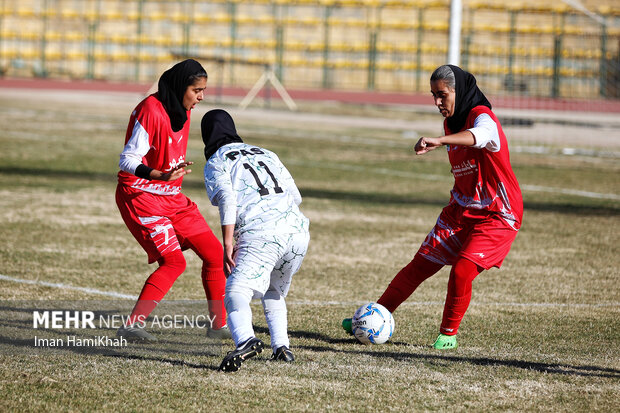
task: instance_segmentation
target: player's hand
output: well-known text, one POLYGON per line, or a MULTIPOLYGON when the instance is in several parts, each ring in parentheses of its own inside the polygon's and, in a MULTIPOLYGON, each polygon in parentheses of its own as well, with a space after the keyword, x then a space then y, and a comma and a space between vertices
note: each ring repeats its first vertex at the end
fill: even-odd
POLYGON ((414 147, 416 154, 419 155, 426 153, 439 147, 443 145, 439 139, 440 138, 435 138, 421 137, 414 147))
POLYGON ((178 179, 182 177, 187 174, 191 173, 191 169, 184 169, 194 163, 190 161, 186 161, 179 164, 169 172, 165 173, 161 176, 160 180, 167 181, 173 181, 178 179))
POLYGON ((233 252, 234 248, 231 246, 226 246, 225 244, 224 249, 224 254, 223 261, 224 273, 227 279, 230 274, 231 274, 232 270, 235 266, 235 262, 233 256, 233 252))

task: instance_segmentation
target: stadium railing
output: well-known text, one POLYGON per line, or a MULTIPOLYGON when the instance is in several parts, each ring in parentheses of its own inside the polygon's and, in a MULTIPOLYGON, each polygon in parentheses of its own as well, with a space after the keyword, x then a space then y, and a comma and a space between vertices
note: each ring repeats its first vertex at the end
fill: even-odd
MULTIPOLYGON (((54 9, 45 0, 23 0, 19 2, 3 2, 0 9, 0 69, 7 74, 100 78, 148 82, 169 63, 175 50, 186 55, 216 55, 229 59, 239 58, 273 66, 279 78, 287 87, 356 89, 406 92, 427 91, 426 79, 433 68, 445 62, 447 54, 449 0, 295 0, 291 1, 257 0, 216 0, 211 2, 159 0, 56 0, 54 9)), ((618 82, 620 53, 620 9, 615 1, 607 0, 594 10, 604 24, 579 13, 562 3, 475 1, 464 2, 461 65, 495 88, 491 93, 570 98, 620 97, 618 82)), ((249 87, 257 77, 254 69, 230 65, 223 75, 227 85, 249 87)))

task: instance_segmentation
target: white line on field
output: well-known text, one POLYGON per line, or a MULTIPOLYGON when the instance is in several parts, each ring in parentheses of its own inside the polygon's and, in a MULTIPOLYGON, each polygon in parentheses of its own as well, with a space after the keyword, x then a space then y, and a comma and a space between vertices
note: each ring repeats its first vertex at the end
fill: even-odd
MULTIPOLYGON (((445 176, 430 174, 424 174, 405 171, 401 171, 384 168, 372 168, 360 166, 323 163, 311 163, 302 161, 288 160, 287 163, 292 165, 317 168, 332 169, 359 172, 364 172, 408 178, 413 178, 437 181, 451 182, 453 178, 445 176)), ((578 196, 589 198, 599 199, 620 200, 620 194, 600 193, 562 188, 559 188, 525 184, 520 186, 524 191, 554 193, 578 196)))
MULTIPOLYGON (((0 274, 0 280, 47 287, 84 292, 89 294, 102 295, 111 297, 136 300, 138 296, 124 294, 112 291, 105 291, 89 288, 74 286, 62 283, 54 283, 37 280, 21 279, 0 274)), ((620 307, 620 302, 599 303, 595 304, 573 303, 503 303, 483 302, 481 303, 472 303, 472 306, 491 306, 514 307, 530 307, 569 308, 573 307, 584 308, 599 308, 620 307)), ((293 305, 332 306, 350 306, 355 307, 366 303, 361 301, 331 301, 309 300, 291 300, 286 303, 293 305)), ((443 305, 443 302, 428 301, 424 302, 407 301, 401 304, 401 306, 436 305, 443 305)))
POLYGON ((61 289, 68 290, 78 291, 90 294, 101 295, 117 298, 130 299, 136 300, 138 297, 134 295, 129 295, 115 292, 111 291, 104 291, 91 288, 79 287, 66 284, 62 283, 54 283, 38 280, 34 280, 22 279, 8 276, 0 274, 0 280, 15 282, 25 284, 37 285, 42 286, 61 289))

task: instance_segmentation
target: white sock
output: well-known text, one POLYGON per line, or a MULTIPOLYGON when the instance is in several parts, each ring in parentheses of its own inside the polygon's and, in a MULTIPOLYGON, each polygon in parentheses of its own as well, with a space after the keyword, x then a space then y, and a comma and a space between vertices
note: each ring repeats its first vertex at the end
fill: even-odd
POLYGON ((287 309, 284 297, 282 297, 277 291, 269 289, 265 294, 262 300, 265 316, 271 336, 271 346, 273 351, 282 346, 290 346, 287 329, 287 309))
POLYGON ((237 288, 233 286, 226 289, 224 302, 226 310, 228 314, 228 326, 236 346, 255 336, 252 324, 252 312, 250 306, 250 302, 252 298, 253 291, 249 289, 237 288))

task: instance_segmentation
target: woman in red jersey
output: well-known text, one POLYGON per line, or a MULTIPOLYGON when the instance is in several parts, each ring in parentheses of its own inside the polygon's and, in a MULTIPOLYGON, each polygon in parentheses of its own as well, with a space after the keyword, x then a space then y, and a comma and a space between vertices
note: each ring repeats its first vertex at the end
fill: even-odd
MULTIPOLYGON (((447 293, 439 335, 433 346, 437 349, 457 348, 456 333, 471 300, 472 282, 479 273, 492 267, 500 267, 510 248, 521 225, 523 206, 520 188, 510 163, 507 141, 499 121, 491 109, 491 104, 477 86, 474 76, 454 65, 442 65, 433 72, 430 82, 434 103, 444 117, 445 136, 420 138, 415 147, 416 154, 421 155, 445 145, 455 180, 449 203, 442 211, 434 227, 426 237, 412 261, 397 274, 377 302, 392 312, 415 291, 422 282, 433 275, 445 265, 452 265, 448 284, 447 293)), ((343 327, 350 332, 350 321, 344 319, 343 327)))
POLYGON ((134 308, 126 323, 117 331, 117 335, 133 340, 156 341, 155 337, 144 330, 146 319, 186 268, 186 262, 182 250, 190 248, 202 259, 202 280, 209 306, 211 325, 207 334, 217 337, 230 335, 225 324, 226 315, 223 305, 225 282, 223 270, 223 248, 194 203, 180 191, 184 175, 192 171, 186 168, 194 163, 186 160, 191 110, 203 99, 207 81, 207 73, 197 61, 189 59, 178 63, 161 75, 158 84, 158 91, 144 99, 132 112, 126 134, 124 148, 120 156, 116 201, 122 217, 129 230, 147 253, 149 263, 158 262, 159 266, 147 279, 134 308))

